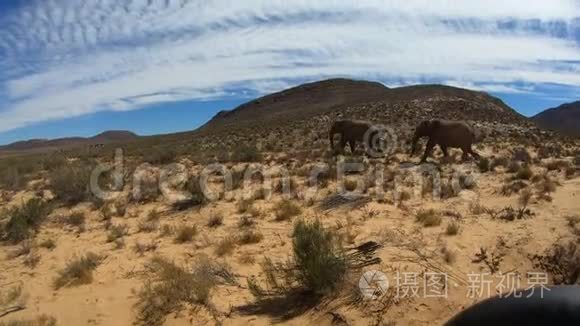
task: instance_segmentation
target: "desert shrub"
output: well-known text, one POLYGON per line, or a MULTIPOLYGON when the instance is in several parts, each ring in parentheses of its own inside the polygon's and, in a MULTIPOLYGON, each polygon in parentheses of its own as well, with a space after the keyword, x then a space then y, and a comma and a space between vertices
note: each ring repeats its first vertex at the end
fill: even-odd
POLYGON ((173 148, 166 146, 159 146, 148 149, 146 153, 145 151, 143 158, 143 161, 154 165, 161 165, 173 163, 175 162, 177 156, 177 152, 173 148))
POLYGON ((165 224, 163 225, 162 225, 159 232, 159 236, 162 237, 166 237, 174 234, 175 233, 175 229, 172 226, 165 224))
POLYGON ((57 321, 54 317, 46 315, 41 315, 34 319, 27 319, 13 320, 6 322, 0 321, 0 326, 57 326, 57 321))
POLYGON ((111 225, 108 230, 109 231, 107 235, 107 242, 113 242, 123 237, 128 234, 128 228, 126 225, 122 224, 117 224, 119 225, 111 225))
POLYGON ((138 232, 142 232, 149 233, 154 232, 158 229, 159 223, 158 219, 150 220, 145 219, 138 222, 137 226, 138 232))
POLYGON ((158 246, 156 242, 152 241, 148 242, 147 243, 139 241, 135 243, 133 248, 136 253, 142 256, 143 255, 147 252, 155 251, 156 250, 158 246))
POLYGON ((505 196, 509 196, 513 194, 514 193, 518 193, 519 191, 528 187, 527 183, 521 180, 511 181, 508 180, 506 184, 504 184, 500 190, 500 193, 505 196))
POLYGON ((231 277, 230 273, 221 266, 211 262, 206 256, 196 258, 192 271, 161 257, 155 257, 145 266, 153 275, 137 293, 137 302, 135 306, 137 318, 136 324, 141 325, 154 326, 163 325, 166 316, 174 312, 178 312, 188 305, 208 305, 210 301, 211 290, 222 279, 226 280, 231 277))
POLYGON ((68 262, 64 269, 60 270, 57 277, 53 283, 53 287, 57 290, 63 287, 82 285, 91 283, 93 279, 92 273, 102 261, 103 257, 90 252, 83 256, 74 259, 68 262))
POLYGON ((261 233, 253 230, 245 230, 238 235, 237 240, 238 244, 242 245, 259 243, 264 237, 261 233))
POLYGON ((296 203, 290 200, 285 199, 277 203, 274 208, 275 220, 278 221, 284 221, 289 219, 302 213, 302 209, 296 203))
POLYGON ((536 189, 537 189, 539 193, 551 193, 555 191, 558 185, 558 182, 551 179, 549 175, 548 174, 544 174, 542 175, 538 175, 538 180, 533 180, 536 184, 536 189))
POLYGON ((554 171, 558 170, 559 171, 563 171, 567 168, 571 166, 570 162, 566 160, 552 160, 545 164, 545 166, 548 171, 554 171))
POLYGON ((26 239, 32 236, 36 232, 40 225, 50 213, 52 209, 51 205, 48 204, 38 198, 32 198, 21 205, 10 209, 5 210, 1 213, 2 217, 0 219, 1 220, 7 219, 8 221, 3 230, 3 238, 8 241, 16 243, 26 239))
POLYGON ((263 159, 262 155, 255 146, 242 145, 235 148, 231 156, 231 160, 235 162, 259 162, 263 159))
POLYGON ((18 190, 23 188, 26 182, 25 178, 19 170, 17 166, 8 166, 0 168, 0 188, 12 190, 18 190))
POLYGON ((448 223, 446 230, 446 234, 452 236, 450 235, 455 235, 459 233, 459 229, 460 229, 459 223, 453 221, 453 222, 448 223))
POLYGON ((226 237, 219 241, 215 249, 215 253, 216 255, 221 257, 222 256, 228 255, 232 253, 236 246, 236 240, 235 238, 230 236, 226 236, 226 237))
POLYGON ((69 163, 66 157, 62 154, 53 153, 55 154, 48 155, 43 158, 40 163, 43 169, 50 172, 58 169, 63 166, 67 165, 69 163))
POLYGON ((44 249, 53 250, 55 247, 56 249, 56 242, 52 239, 47 239, 45 240, 44 240, 39 243, 39 247, 46 248, 44 249))
POLYGON ((41 259, 41 257, 36 251, 32 251, 24 258, 23 263, 26 267, 33 269, 37 266, 41 259))
POLYGON ((49 174, 49 181, 50 187, 56 198, 69 205, 73 205, 86 200, 90 197, 90 177, 92 169, 89 164, 75 163, 64 165, 49 174))
POLYGON ((248 215, 244 215, 242 216, 241 216, 238 222, 238 226, 241 228, 245 228, 253 226, 255 223, 253 219, 249 216, 248 215))
POLYGON ((456 261, 457 256, 456 253, 445 246, 441 249, 441 252, 443 256, 443 258, 446 263, 451 265, 452 264, 456 261))
POLYGON ((543 255, 533 255, 534 267, 545 271, 553 277, 553 282, 557 285, 561 284, 574 285, 580 284, 580 249, 575 241, 571 241, 566 244, 557 243, 543 255))
POLYGON ((223 225, 223 215, 222 215, 218 213, 212 213, 209 218, 207 224, 208 227, 213 228, 223 225))
POLYGON ((241 214, 246 213, 253 205, 254 201, 251 199, 244 199, 237 203, 237 212, 241 214))
POLYGON ((506 157, 501 156, 503 157, 498 157, 493 159, 490 164, 490 170, 494 170, 498 167, 501 166, 507 168, 509 164, 509 159, 506 157))
POLYGON ((336 289, 343 278, 346 272, 347 265, 345 259, 336 246, 335 235, 330 231, 324 229, 319 220, 309 223, 300 220, 294 226, 292 243, 294 256, 298 270, 298 281, 306 288, 317 294, 323 294, 336 289))
POLYGON ((435 210, 431 209, 427 210, 421 210, 417 212, 416 217, 416 221, 420 223, 425 227, 428 227, 437 226, 441 224, 441 217, 435 210))
POLYGON ((197 233, 197 228, 195 225, 191 226, 183 225, 179 227, 176 229, 175 243, 181 243, 190 242, 194 239, 193 238, 197 233))
POLYGON ((7 255, 8 260, 9 259, 13 259, 18 257, 27 255, 31 253, 34 247, 34 242, 30 240, 26 240, 21 242, 20 242, 18 246, 11 252, 7 255))
POLYGON ((514 176, 513 179, 516 180, 530 180, 533 176, 534 175, 532 170, 531 169, 528 165, 522 165, 518 170, 514 176))
POLYGON ((507 168, 507 172, 511 173, 515 173, 520 170, 521 165, 519 162, 515 161, 511 161, 508 165, 507 168))
POLYGON ((85 230, 85 226, 86 218, 84 213, 79 211, 75 212, 73 212, 69 215, 63 216, 60 218, 60 222, 68 226, 75 228, 80 232, 82 232, 85 230))
POLYGON ((490 171, 490 161, 488 158, 482 157, 477 164, 480 171, 480 172, 485 173, 490 171))

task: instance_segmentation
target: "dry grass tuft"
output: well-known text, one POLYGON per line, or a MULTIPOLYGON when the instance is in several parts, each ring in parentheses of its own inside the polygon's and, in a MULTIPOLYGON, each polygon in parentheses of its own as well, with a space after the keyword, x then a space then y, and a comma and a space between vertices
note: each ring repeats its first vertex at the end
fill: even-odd
POLYGON ((179 227, 178 227, 176 231, 176 235, 174 239, 175 243, 182 243, 191 242, 196 234, 197 234, 197 228, 195 225, 191 226, 183 225, 179 227))
POLYGON ((77 286, 91 283, 93 279, 92 273, 94 269, 96 269, 104 258, 94 253, 88 252, 86 255, 68 262, 64 269, 60 270, 58 273, 58 277, 54 280, 53 285, 54 289, 57 290, 63 287, 77 286))
POLYGON ((294 202, 290 200, 283 200, 278 202, 274 208, 275 220, 278 221, 285 221, 290 219, 293 217, 297 216, 303 212, 300 206, 294 202))
POLYGON ((434 210, 432 209, 428 209, 430 210, 420 210, 416 215, 416 221, 420 223, 425 227, 429 227, 436 226, 440 225, 442 220, 440 215, 434 210))

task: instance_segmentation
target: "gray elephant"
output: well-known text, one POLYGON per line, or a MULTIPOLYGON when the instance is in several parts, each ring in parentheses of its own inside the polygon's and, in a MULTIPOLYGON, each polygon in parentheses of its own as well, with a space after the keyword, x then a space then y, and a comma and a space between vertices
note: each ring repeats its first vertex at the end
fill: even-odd
POLYGON ((472 146, 476 139, 476 135, 472 127, 464 122, 456 121, 436 120, 422 121, 416 128, 412 142, 411 155, 415 153, 417 143, 420 137, 428 137, 429 139, 427 143, 425 152, 422 158, 421 162, 425 162, 427 158, 431 153, 435 145, 439 145, 443 152, 444 156, 448 157, 448 148, 461 148, 463 152, 463 160, 468 158, 468 153, 472 155, 474 158, 479 159, 480 155, 473 151, 472 146))
POLYGON ((362 143, 365 147, 365 149, 373 144, 365 144, 365 142, 370 142, 378 131, 375 129, 373 124, 367 121, 355 120, 338 120, 333 123, 330 130, 329 135, 331 150, 336 154, 336 150, 334 142, 334 137, 336 134, 340 134, 340 153, 348 143, 351 151, 354 153, 357 143, 362 143))

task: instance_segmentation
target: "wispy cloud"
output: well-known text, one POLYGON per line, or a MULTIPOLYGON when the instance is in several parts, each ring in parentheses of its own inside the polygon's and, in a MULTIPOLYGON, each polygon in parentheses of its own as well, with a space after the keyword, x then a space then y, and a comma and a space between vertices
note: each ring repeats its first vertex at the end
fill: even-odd
POLYGON ((278 90, 301 81, 330 76, 349 76, 379 80, 387 84, 433 81, 480 90, 504 93, 537 93, 538 85, 549 84, 578 89, 580 85, 580 2, 572 0, 548 1, 537 0, 471 1, 430 0, 382 1, 279 0, 215 1, 162 0, 78 0, 39 0, 0 15, 0 71, 0 103, 6 103, 0 110, 0 132, 43 121, 71 117, 103 110, 132 110, 149 104, 188 99, 208 99, 235 96, 244 90, 262 93, 278 90))

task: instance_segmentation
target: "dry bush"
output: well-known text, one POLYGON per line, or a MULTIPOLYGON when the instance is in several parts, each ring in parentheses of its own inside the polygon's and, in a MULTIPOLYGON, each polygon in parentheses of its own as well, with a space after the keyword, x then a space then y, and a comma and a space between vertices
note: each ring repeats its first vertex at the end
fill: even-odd
POLYGON ((24 258, 23 263, 26 267, 33 269, 37 266, 41 259, 41 256, 36 251, 32 251, 24 258))
POLYGON ((128 226, 123 224, 120 224, 116 225, 111 225, 108 230, 109 230, 108 234, 107 235, 107 240, 106 240, 108 243, 113 242, 123 237, 128 234, 128 226))
POLYGON ((436 226, 440 225, 442 220, 440 215, 434 210, 432 209, 428 209, 430 210, 421 210, 417 212, 416 217, 416 221, 420 223, 425 227, 429 227, 436 226))
POLYGON ((477 164, 480 172, 483 173, 489 172, 491 170, 491 166, 490 161, 488 158, 482 157, 478 162, 477 164))
POLYGON ((278 221, 285 221, 302 213, 302 210, 300 206, 294 202, 290 200, 285 199, 277 203, 274 208, 275 220, 278 221))
POLYGON ((244 199, 237 203, 237 212, 241 214, 245 213, 253 207, 254 201, 253 199, 244 199))
POLYGON ((548 171, 554 171, 558 170, 559 171, 563 171, 571 166, 571 164, 569 161, 565 160, 552 160, 545 164, 545 166, 548 171))
POLYGON ((142 256, 143 255, 147 252, 151 252, 156 250, 158 247, 157 243, 155 241, 151 241, 147 243, 138 241, 134 244, 133 250, 138 254, 142 256))
POLYGON ((0 321, 0 326, 57 326, 57 321, 54 317, 46 315, 41 315, 34 319, 27 319, 13 320, 6 322, 0 321))
POLYGON ((63 216, 60 218, 60 222, 66 225, 77 229, 78 232, 84 232, 85 228, 86 218, 84 212, 78 211, 70 214, 71 215, 63 216))
POLYGON ((198 230, 196 225, 191 226, 185 225, 181 225, 181 226, 177 228, 175 237, 174 242, 179 244, 183 243, 190 242, 192 241, 194 236, 196 235, 198 230))
POLYGON ((215 249, 215 254, 220 257, 231 254, 235 248, 236 246, 236 240, 234 237, 230 236, 226 236, 226 237, 220 240, 217 245, 215 249))
POLYGON ((507 181, 506 185, 505 183, 500 190, 500 193, 505 196, 509 196, 513 194, 514 193, 518 193, 523 189, 527 188, 528 184, 525 182, 521 180, 517 180, 513 181, 505 180, 507 181))
POLYGON ((515 173, 520 170, 521 166, 522 165, 518 162, 516 161, 512 161, 508 164, 507 168, 507 172, 510 173, 515 173))
POLYGON ((159 236, 162 237, 167 237, 172 235, 175 233, 175 229, 172 226, 165 224, 163 225, 162 225, 159 232, 159 236))
POLYGON ((455 252, 451 250, 446 246, 444 246, 441 248, 441 252, 443 256, 444 261, 448 264, 450 265, 454 263, 456 260, 457 256, 455 252))
POLYGON ((150 221, 146 220, 142 220, 138 222, 137 227, 138 232, 150 233, 154 232, 158 229, 159 225, 159 221, 157 220, 152 220, 150 221))
POLYGON ((255 263, 255 255, 251 254, 252 253, 245 252, 239 256, 238 260, 241 264, 250 265, 255 263))
POLYGON ((265 237, 260 232, 252 230, 243 230, 237 237, 237 243, 241 245, 259 243, 265 237))
POLYGON ((542 194, 546 194, 554 192, 559 184, 558 182, 553 180, 548 174, 545 174, 541 175, 537 175, 535 180, 533 180, 536 184, 536 188, 538 192, 542 194))
POLYGON ((50 187, 56 198, 69 205, 74 205, 90 198, 90 192, 89 188, 90 184, 90 176, 92 171, 92 167, 85 163, 80 162, 78 163, 64 165, 49 174, 49 181, 50 187))
POLYGON ((231 156, 231 160, 235 162, 261 162, 263 158, 262 154, 258 150, 255 146, 237 146, 234 150, 231 156))
POLYGON ((6 256, 9 259, 13 259, 18 257, 27 255, 33 251, 34 247, 34 242, 30 240, 27 240, 20 242, 18 246, 6 256))
POLYGON ((453 221, 449 223, 448 224, 446 228, 446 234, 450 236, 459 234, 460 226, 458 222, 453 221))
POLYGON ((325 230, 321 222, 317 220, 316 222, 308 223, 301 220, 295 224, 293 232, 293 247, 294 257, 298 271, 298 280, 305 288, 317 294, 323 294, 336 289, 343 278, 346 272, 347 265, 345 259, 336 247, 335 234, 329 230, 325 230))
POLYGON ((571 179, 575 177, 577 172, 577 168, 575 167, 567 167, 565 171, 565 176, 567 179, 571 179))
POLYGON ((0 220, 8 220, 2 231, 3 231, 2 239, 13 243, 17 243, 31 237, 37 231, 41 224, 50 213, 52 210, 52 206, 37 198, 32 198, 21 205, 8 209, 3 210, 0 214, 0 220))
POLYGON ((223 215, 219 213, 215 213, 215 212, 211 214, 208 220, 207 225, 208 227, 213 228, 223 225, 223 215))
POLYGON ((551 275, 555 284, 561 284, 576 285, 580 284, 580 249, 575 241, 571 241, 565 244, 556 243, 544 255, 534 255, 532 259, 534 263, 534 267, 545 271, 550 275, 551 275))
POLYGON ((155 165, 163 165, 173 163, 176 161, 177 156, 177 152, 173 148, 166 146, 159 146, 153 147, 148 149, 145 153, 143 157, 143 161, 155 165))
POLYGON ((91 283, 93 279, 92 273, 99 265, 104 258, 89 251, 86 255, 79 258, 75 258, 67 263, 64 269, 60 270, 57 277, 53 282, 53 286, 55 290, 65 287, 87 284, 91 283))
POLYGON ((528 165, 522 165, 513 177, 514 180, 530 180, 534 175, 533 171, 531 169, 528 165))
POLYGON ((493 158, 491 162, 490 163, 490 170, 494 171, 497 167, 501 166, 505 168, 507 168, 509 165, 509 159, 506 157, 502 157, 493 158))
POLYGON ((53 250, 55 247, 56 249, 56 243, 54 239, 47 239, 45 240, 44 240, 39 243, 39 247, 46 248, 44 249, 53 250))
POLYGON ((187 306, 203 305, 209 307, 211 291, 213 287, 221 282, 231 283, 235 282, 231 273, 229 267, 212 262, 205 255, 197 258, 193 265, 193 269, 182 267, 162 257, 153 257, 145 267, 153 276, 147 280, 144 285, 137 293, 137 302, 135 306, 137 313, 136 324, 151 326, 163 325, 166 318, 169 314, 183 310, 187 306))

